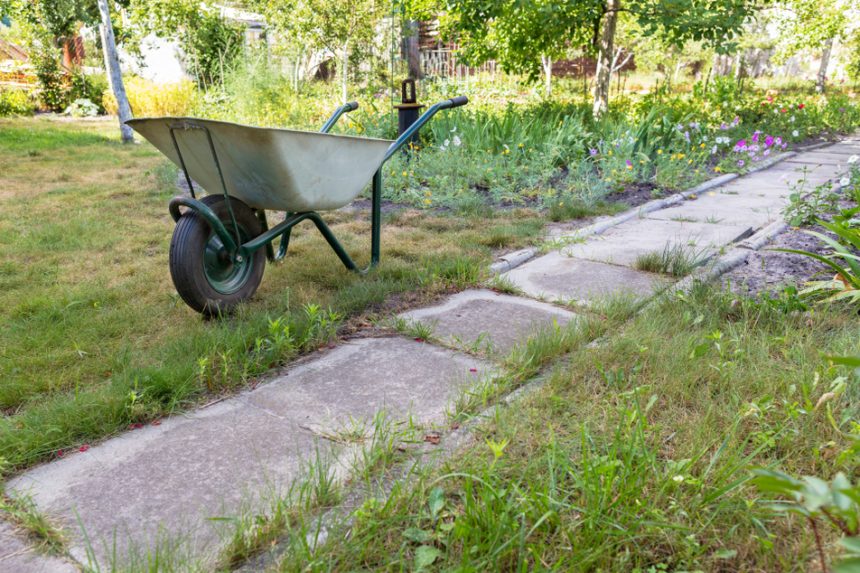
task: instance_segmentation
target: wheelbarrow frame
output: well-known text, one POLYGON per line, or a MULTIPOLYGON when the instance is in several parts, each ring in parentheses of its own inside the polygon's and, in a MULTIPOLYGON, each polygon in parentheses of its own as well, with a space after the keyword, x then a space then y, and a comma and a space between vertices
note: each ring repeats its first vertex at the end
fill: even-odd
MULTIPOLYGON (((371 218, 371 254, 369 266, 361 270, 346 251, 317 211, 287 212, 285 220, 274 227, 269 229, 264 208, 254 209, 263 229, 263 233, 242 243, 238 224, 231 205, 231 200, 211 133, 205 125, 186 119, 169 125, 171 138, 192 197, 177 196, 169 202, 169 212, 177 224, 183 215, 180 206, 193 211, 205 220, 222 242, 230 257, 240 263, 265 246, 267 259, 272 262, 279 261, 286 256, 292 228, 303 221, 310 219, 348 270, 365 273, 380 262, 381 237, 382 169, 385 163, 415 135, 438 111, 458 107, 468 103, 468 99, 463 95, 434 104, 423 114, 390 145, 379 167, 372 177, 371 218), (201 130, 205 132, 215 167, 217 171, 234 232, 232 234, 211 208, 198 199, 175 134, 176 130, 201 130), (272 242, 281 237, 277 254, 272 242)), ((358 108, 357 102, 349 102, 337 108, 321 129, 320 133, 329 133, 341 116, 358 108)))

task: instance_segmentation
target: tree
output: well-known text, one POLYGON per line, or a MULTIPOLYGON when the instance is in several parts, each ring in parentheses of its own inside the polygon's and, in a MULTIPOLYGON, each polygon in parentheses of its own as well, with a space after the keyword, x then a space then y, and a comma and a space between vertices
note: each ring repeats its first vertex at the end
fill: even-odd
POLYGON ((118 112, 122 143, 132 143, 134 139, 133 130, 125 123, 132 118, 131 110, 124 86, 109 9, 107 0, 97 0, 101 18, 100 32, 106 69, 111 87, 118 105, 118 112))
POLYGON ((490 2, 479 0, 413 0, 407 3, 407 12, 417 19, 433 19, 438 13, 443 35, 457 41, 460 46, 458 57, 467 64, 478 65, 488 60, 496 60, 505 71, 525 74, 532 82, 543 76, 547 93, 551 90, 552 62, 564 56, 571 49, 587 44, 593 33, 592 23, 598 19, 602 2, 598 0, 583 0, 575 2, 559 2, 555 0, 501 0, 490 2))
POLYGON ((691 40, 703 42, 720 51, 730 51, 734 46, 735 37, 759 5, 757 0, 641 0, 626 2, 622 0, 579 0, 575 2, 557 2, 546 0, 412 0, 411 7, 415 13, 441 13, 444 32, 463 46, 461 56, 473 64, 492 59, 496 60, 508 71, 527 74, 534 81, 546 68, 547 59, 561 55, 570 49, 581 48, 597 56, 598 66, 594 94, 594 111, 597 116, 607 109, 618 18, 623 13, 629 14, 646 34, 658 35, 671 45, 681 45, 691 40))
POLYGON ((195 77, 199 86, 204 87, 218 83, 222 78, 225 70, 241 52, 243 45, 243 28, 224 19, 217 10, 209 8, 199 0, 132 0, 130 6, 130 14, 140 36, 151 32, 163 38, 171 38, 179 43, 184 53, 184 62, 188 72, 195 77))
POLYGON ((383 16, 387 15, 391 4, 377 0, 353 0, 349 2, 326 0, 251 0, 250 4, 255 8, 262 11, 270 24, 290 36, 306 39, 316 47, 326 49, 340 58, 340 70, 342 98, 345 103, 348 99, 348 76, 350 52, 353 46, 370 44, 375 36, 377 26, 383 16))
POLYGON ((783 44, 781 51, 783 55, 790 55, 804 49, 821 49, 821 59, 816 79, 816 90, 821 92, 825 91, 827 72, 834 42, 844 34, 848 22, 849 4, 842 0, 782 0, 781 5, 784 10, 779 25, 781 37, 790 40, 783 44))

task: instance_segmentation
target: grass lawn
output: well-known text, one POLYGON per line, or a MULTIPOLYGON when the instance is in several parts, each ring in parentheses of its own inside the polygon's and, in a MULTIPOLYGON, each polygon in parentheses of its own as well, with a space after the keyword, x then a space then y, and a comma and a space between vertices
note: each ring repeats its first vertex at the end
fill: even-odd
MULTIPOLYGON (((838 470, 856 478, 860 455, 855 442, 860 425, 860 388, 849 370, 828 365, 821 354, 856 354, 860 323, 857 316, 843 307, 819 308, 810 313, 792 312, 705 286, 653 305, 622 327, 608 333, 600 345, 581 346, 555 364, 544 387, 480 424, 473 445, 437 470, 429 470, 379 496, 368 499, 333 528, 319 548, 305 541, 315 531, 313 519, 298 512, 281 525, 288 535, 279 571, 322 570, 400 571, 404 568, 469 571, 522 571, 543 570, 644 572, 679 571, 819 571, 813 534, 805 519, 773 513, 766 498, 750 483, 752 467, 775 467, 796 475, 814 475, 830 480, 838 470)), ((829 554, 839 554, 836 531, 818 524, 829 554)))
MULTIPOLYGON (((288 257, 283 264, 268 265, 262 287, 253 301, 228 320, 205 321, 182 304, 168 276, 167 255, 174 224, 167 211, 167 202, 175 193, 176 170, 149 145, 122 146, 114 121, 61 121, 42 118, 0 121, 0 441, 0 470, 15 471, 57 455, 60 450, 102 438, 123 429, 243 386, 268 369, 329 341, 337 330, 373 318, 376 312, 432 298, 436 294, 479 282, 496 248, 513 248, 533 241, 545 222, 534 211, 477 209, 467 215, 401 210, 388 215, 383 228, 382 265, 367 277, 347 272, 309 222, 294 231, 288 257), (409 297, 390 296, 409 291, 409 297)), ((369 258, 369 214, 338 212, 328 215, 333 229, 360 264, 369 258)))

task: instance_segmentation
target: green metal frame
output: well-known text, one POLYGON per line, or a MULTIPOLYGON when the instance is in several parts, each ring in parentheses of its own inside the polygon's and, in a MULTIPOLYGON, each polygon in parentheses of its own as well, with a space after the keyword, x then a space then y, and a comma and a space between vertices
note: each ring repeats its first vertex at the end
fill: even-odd
MULTIPOLYGON (((372 179, 371 226, 371 259, 368 268, 360 270, 317 211, 286 213, 286 220, 270 229, 267 222, 264 210, 257 210, 257 216, 264 229, 262 234, 242 244, 239 228, 231 207, 224 177, 211 135, 206 127, 188 120, 170 126, 172 140, 191 192, 191 197, 174 197, 169 204, 169 211, 173 219, 178 222, 183 215, 179 207, 188 208, 204 218, 214 232, 221 240, 230 257, 237 261, 245 260, 261 248, 266 248, 269 261, 278 261, 285 257, 289 243, 292 227, 305 220, 312 221, 347 269, 364 273, 379 264, 381 247, 381 221, 382 165, 411 140, 412 136, 439 111, 464 105, 469 102, 465 95, 434 104, 391 144, 382 162, 372 179), (234 235, 209 207, 197 199, 192 180, 189 176, 174 130, 200 129, 206 133, 215 166, 218 171, 233 229, 234 235), (277 237, 281 238, 277 254, 274 252, 273 243, 277 237)), ((321 129, 322 133, 328 133, 342 115, 358 108, 358 103, 350 102, 339 107, 321 129)))

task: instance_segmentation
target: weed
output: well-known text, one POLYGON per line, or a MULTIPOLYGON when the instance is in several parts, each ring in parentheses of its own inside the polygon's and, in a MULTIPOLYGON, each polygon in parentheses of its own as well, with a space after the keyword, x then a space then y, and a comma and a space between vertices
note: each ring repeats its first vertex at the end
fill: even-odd
POLYGON ((838 210, 839 196, 830 182, 816 186, 812 191, 807 193, 805 189, 808 179, 808 168, 804 166, 802 170, 802 178, 796 182, 791 184, 791 192, 789 196, 789 203, 783 208, 783 216, 788 223, 794 227, 807 226, 829 213, 834 213, 838 210))
POLYGON ((63 555, 66 550, 66 538, 62 531, 49 521, 47 517, 38 509, 32 499, 24 495, 16 494, 15 498, 0 493, 0 511, 6 514, 11 521, 24 530, 41 550, 56 555, 63 555))
POLYGON ((651 252, 639 255, 634 262, 634 268, 647 272, 666 274, 675 277, 684 277, 706 261, 709 255, 707 249, 696 250, 692 246, 675 243, 668 243, 662 251, 651 252))

